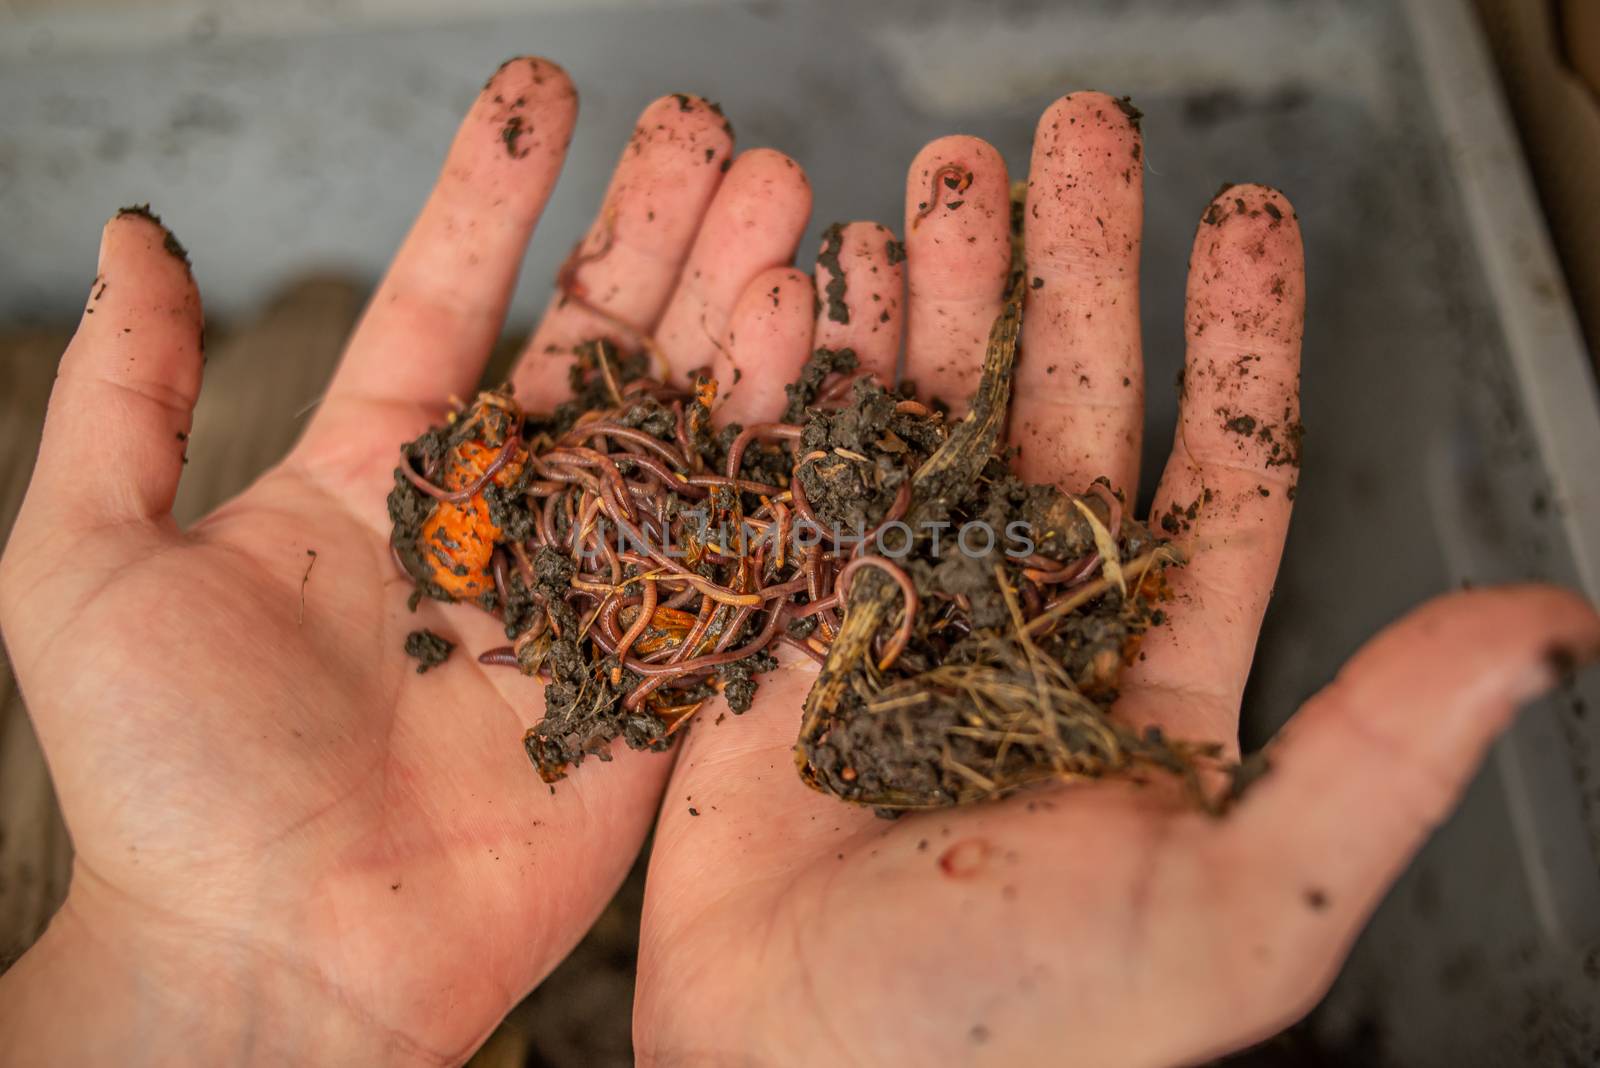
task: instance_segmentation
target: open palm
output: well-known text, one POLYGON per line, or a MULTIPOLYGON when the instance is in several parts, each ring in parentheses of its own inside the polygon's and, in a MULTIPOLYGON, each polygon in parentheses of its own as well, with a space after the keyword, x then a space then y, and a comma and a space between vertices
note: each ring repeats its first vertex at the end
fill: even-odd
MULTIPOLYGON (((637 752, 549 790, 522 755, 521 734, 540 717, 538 687, 514 673, 481 668, 466 654, 423 676, 400 653, 407 631, 428 626, 477 651, 505 640, 483 613, 426 603, 410 614, 407 582, 392 563, 384 504, 401 443, 441 417, 447 396, 471 393, 497 334, 526 244, 557 174, 576 116, 576 93, 559 67, 527 58, 506 63, 484 89, 453 144, 436 189, 368 309, 308 432, 289 457, 246 492, 186 531, 169 518, 202 367, 200 298, 179 247, 151 216, 127 210, 108 224, 84 320, 61 364, 34 481, 4 559, 1 605, 8 647, 51 768, 77 854, 71 895, 42 945, 94 943, 110 955, 100 966, 145 978, 168 971, 158 996, 181 1011, 239 992, 261 1018, 190 1052, 201 1061, 245 1046, 292 1058, 333 1057, 333 1031, 401 1058, 461 1060, 578 939, 622 879, 649 826, 671 760, 637 752), (332 1021, 298 1010, 293 1025, 267 1027, 269 1011, 331 1004, 332 1021)), ((561 395, 570 344, 588 336, 656 329, 675 364, 706 364, 746 281, 792 257, 809 205, 792 218, 768 210, 774 186, 806 196, 804 177, 780 154, 760 150, 731 161, 731 132, 715 105, 679 94, 649 106, 626 149, 587 245, 605 249, 552 304, 515 375, 521 396, 536 406, 561 395), (729 235, 760 223, 757 234, 724 256, 729 235)), ((26 957, 7 978, 16 990, 47 965, 45 952, 26 957)), ((128 1038, 107 1027, 77 1029, 74 1038, 120 1044, 128 1038)))
MULTIPOLYGON (((1168 783, 1098 782, 1028 790, 1000 803, 885 820, 806 789, 794 772, 797 712, 816 673, 808 661, 789 661, 764 679, 754 710, 718 725, 716 708, 703 709, 678 758, 657 831, 647 886, 634 1036, 645 1064, 1162 1064, 1194 1062, 1264 1037, 1306 1011, 1327 985, 1369 909, 1452 799, 1513 707, 1551 681, 1551 650, 1595 651, 1600 629, 1586 604, 1557 590, 1525 588, 1462 595, 1430 604, 1374 641, 1301 713, 1273 751, 1273 768, 1224 820, 1201 814, 1168 783)), ((1235 754, 1239 704, 1284 540, 1298 473, 1298 375, 1305 279, 1295 212, 1281 194, 1259 185, 1223 189, 1204 211, 1190 263, 1187 358, 1179 429, 1151 519, 1189 549, 1190 564, 1170 573, 1174 597, 1125 677, 1117 714, 1180 738, 1218 741, 1235 754)), ((1027 291, 1010 435, 1024 473, 1077 491, 1102 474, 1127 491, 1136 487, 1143 407, 1137 285, 1142 206, 1140 137, 1134 112, 1100 93, 1078 93, 1058 101, 1042 118, 1034 145, 1024 219, 1027 291)), ((904 267, 879 226, 845 228, 840 257, 818 265, 819 296, 843 272, 846 314, 798 323, 777 351, 803 354, 812 344, 853 345, 872 369, 890 375, 903 328, 910 378, 957 405, 977 379, 987 326, 1000 311, 1009 262, 1007 176, 998 152, 972 137, 948 137, 928 145, 909 168, 904 267)))

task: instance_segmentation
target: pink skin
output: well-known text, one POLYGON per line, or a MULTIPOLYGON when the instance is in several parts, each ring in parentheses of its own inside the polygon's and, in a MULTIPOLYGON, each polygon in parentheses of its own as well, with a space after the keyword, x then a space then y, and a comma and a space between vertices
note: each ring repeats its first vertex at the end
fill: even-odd
POLYGON ((904 257, 891 262, 890 243, 897 241, 893 232, 878 223, 852 222, 842 228, 838 261, 847 282, 843 299, 848 311, 848 321, 842 323, 828 313, 827 287, 833 280, 832 268, 818 261, 816 268, 816 294, 822 304, 817 317, 814 342, 817 348, 851 348, 856 352, 859 370, 872 372, 885 383, 894 381, 904 323, 904 257))
MULTIPOLYGON (((577 940, 625 873, 661 803, 646 903, 634 1033, 643 1063, 1166 1063, 1201 1060, 1271 1033, 1315 1002, 1376 899, 1455 797, 1515 705, 1550 684, 1552 649, 1590 660, 1600 649, 1600 619, 1573 595, 1538 586, 1479 591, 1435 601, 1373 640, 1300 714, 1273 754, 1276 768, 1225 822, 1203 818, 1163 789, 1108 782, 1032 790, 1001 803, 886 822, 805 789, 792 770, 795 723, 816 668, 795 653, 764 680, 752 713, 717 725, 718 703, 704 709, 673 760, 618 748, 612 764, 587 763, 552 793, 530 771, 517 739, 540 715, 535 686, 515 673, 477 667, 470 654, 505 641, 485 613, 426 604, 413 616, 389 558, 384 504, 396 449, 478 378, 573 123, 575 99, 565 74, 545 61, 517 60, 499 71, 462 126, 435 191, 369 308, 302 443, 244 494, 184 532, 169 516, 201 374, 199 292, 158 226, 134 216, 107 224, 90 308, 61 363, 33 482, 0 566, 0 621, 75 843, 77 864, 68 901, 40 942, 0 978, 0 1050, 19 1063, 113 1062, 133 1047, 162 1062, 458 1063, 577 940), (451 664, 420 677, 398 653, 405 632, 421 626, 461 640, 451 664), (514 155, 503 134, 513 116, 526 119, 514 155)), ((1294 407, 1303 280, 1293 214, 1271 190, 1241 187, 1242 215, 1221 198, 1198 236, 1189 301, 1191 382, 1161 500, 1190 498, 1198 478, 1218 491, 1191 535, 1197 555, 1140 672, 1131 714, 1187 735, 1234 736, 1238 697, 1289 513, 1267 444, 1217 432, 1218 402, 1265 420, 1294 407), (1249 375, 1227 378, 1232 356, 1260 354, 1249 375)), ((732 147, 720 119, 694 97, 651 105, 607 195, 618 244, 580 273, 594 301, 641 327, 666 315, 732 147)), ((1004 172, 991 148, 966 137, 935 142, 912 169, 910 218, 932 171, 956 156, 974 167, 966 206, 934 209, 908 241, 913 375, 948 389, 973 377, 1004 273, 992 222, 1003 215, 1004 172)), ((814 326, 805 276, 771 263, 741 286, 717 357, 741 369, 736 412, 750 422, 777 414, 782 384, 817 337, 853 337, 814 326)), ((605 322, 556 300, 517 375, 526 395, 556 398, 553 345, 587 336, 605 322)), ((1064 445, 1059 477, 1116 468, 1128 438, 1074 421, 1099 447, 1064 445)), ((1072 214, 1029 221, 1031 246, 1062 247, 1072 214)), ((1108 228, 1136 233, 1137 200, 1106 205, 1108 228)), ((795 203, 772 198, 771 227, 793 227, 795 203)), ((1036 177, 1033 196, 1054 197, 1070 179, 1036 177)), ((1046 333, 1034 352, 1075 345, 1046 333)), ((1114 345, 1084 355, 1122 361, 1114 345)))
POLYGON ((1175 504, 1186 513, 1174 538, 1193 558, 1189 566, 1170 573, 1175 605, 1171 625, 1150 631, 1123 689, 1123 712, 1135 723, 1160 722, 1173 731, 1235 743, 1236 714, 1282 550, 1299 473, 1298 463, 1282 463, 1296 446, 1284 429, 1299 422, 1299 362, 1305 294, 1301 242, 1294 210, 1282 193, 1261 186, 1239 185, 1218 194, 1194 237, 1186 310, 1188 346, 1180 422, 1153 507, 1157 518, 1175 504), (1198 501, 1195 519, 1187 520, 1187 508, 1198 501), (1241 419, 1253 420, 1251 433, 1243 433, 1241 419))
POLYGON ((791 264, 811 209, 811 188, 801 168, 791 158, 770 149, 753 149, 736 158, 705 217, 672 298, 656 332, 656 340, 669 359, 678 385, 688 385, 690 371, 711 365, 738 298, 762 271, 791 264))
POLYGON ((1140 134, 1114 100, 1102 93, 1080 92, 1061 99, 1043 114, 1035 136, 1026 209, 1028 232, 1043 239, 1026 244, 1027 313, 1024 320, 1011 439, 1021 450, 1019 469, 1027 477, 1080 487, 1103 475, 1126 493, 1136 490, 1144 409, 1138 281, 1142 217, 1142 146, 1140 134))
POLYGON ((578 266, 575 276, 587 300, 613 318, 598 316, 556 293, 513 378, 520 398, 533 407, 558 401, 565 393, 572 345, 595 336, 606 336, 633 348, 634 333, 618 327, 615 319, 640 332, 653 331, 678 286, 681 268, 689 256, 702 221, 723 181, 722 165, 732 154, 732 136, 725 119, 701 98, 687 95, 663 97, 646 107, 620 159, 597 216, 581 247, 598 254, 609 228, 611 245, 603 256, 578 266))
POLYGON ((941 398, 959 414, 976 385, 980 365, 973 353, 981 354, 991 324, 1001 309, 1011 252, 1009 234, 1009 181, 1003 161, 993 147, 974 137, 952 136, 934 141, 920 152, 908 171, 906 193, 906 275, 909 292, 906 316, 907 358, 905 373, 923 395, 941 398), (929 210, 934 175, 947 165, 965 169, 973 177, 965 190, 939 189, 937 204, 929 210))
POLYGON ((813 288, 810 277, 791 267, 776 267, 763 272, 744 290, 732 312, 724 342, 714 362, 714 373, 725 398, 716 411, 717 422, 749 424, 778 418, 787 403, 784 384, 793 381, 812 352, 813 288))

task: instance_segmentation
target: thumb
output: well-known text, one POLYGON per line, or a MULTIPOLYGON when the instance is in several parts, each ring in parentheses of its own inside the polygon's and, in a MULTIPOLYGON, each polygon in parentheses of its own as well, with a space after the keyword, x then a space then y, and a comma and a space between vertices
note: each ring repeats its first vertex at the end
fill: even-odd
POLYGON ((187 434, 201 379, 202 319, 200 301, 184 249, 147 208, 126 208, 104 227, 97 273, 78 329, 62 358, 49 403, 39 457, 19 524, 19 537, 38 533, 27 528, 40 523, 52 533, 76 525, 157 518, 170 510, 182 468, 187 434))
POLYGON ((1261 881, 1251 909, 1259 910, 1262 895, 1282 894, 1283 906, 1269 909, 1281 960, 1293 962, 1292 985, 1304 1011, 1325 990, 1367 917, 1433 828, 1449 814, 1491 744, 1522 704, 1542 694, 1568 672, 1600 655, 1600 618, 1582 597, 1553 587, 1528 585, 1463 592, 1435 599, 1380 633, 1348 662, 1333 683, 1305 704, 1269 749, 1270 769, 1224 825, 1261 881))

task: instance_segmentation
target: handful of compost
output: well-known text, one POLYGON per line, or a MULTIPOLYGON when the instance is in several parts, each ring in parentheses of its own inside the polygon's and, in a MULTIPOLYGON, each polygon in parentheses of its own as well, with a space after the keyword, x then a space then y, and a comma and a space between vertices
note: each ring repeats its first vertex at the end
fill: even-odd
POLYGON ((512 666, 546 683, 546 716, 523 740, 540 776, 553 783, 588 754, 605 759, 617 736, 635 748, 662 749, 718 691, 735 713, 746 711, 777 646, 786 645, 820 662, 822 670, 808 697, 795 756, 804 782, 845 799, 892 810, 966 803, 1045 778, 1099 776, 1143 766, 1165 768, 1193 782, 1196 759, 1215 750, 1133 732, 1107 716, 1122 671, 1158 612, 1164 566, 1181 562, 1178 553, 1125 513, 1122 500, 1101 480, 1080 497, 1010 475, 1001 443, 1021 312, 1019 286, 991 331, 972 412, 957 422, 858 373, 850 350, 819 350, 789 390, 783 421, 713 429, 714 381, 681 390, 644 376, 645 362, 598 341, 581 347, 573 374, 574 398, 546 416, 522 412, 507 389, 488 391, 406 446, 389 501, 395 557, 422 596, 474 603, 503 622, 510 645, 482 653, 480 662, 512 666))

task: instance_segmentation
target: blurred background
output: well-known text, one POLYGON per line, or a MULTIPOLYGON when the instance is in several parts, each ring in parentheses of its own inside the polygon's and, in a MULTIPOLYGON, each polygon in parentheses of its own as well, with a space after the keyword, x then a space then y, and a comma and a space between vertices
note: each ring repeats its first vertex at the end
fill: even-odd
MULTIPOLYGON (((1600 322, 1600 0, 1081 0, 688 3, 617 0, 406 0, 0 0, 0 534, 7 530, 26 483, 55 362, 82 308, 103 220, 122 205, 149 201, 190 250, 208 311, 210 358, 178 511, 192 519, 244 486, 292 443, 369 291, 425 196, 453 130, 483 80, 508 54, 540 53, 566 66, 582 93, 580 129, 522 275, 502 357, 528 329, 567 250, 587 225, 636 114, 654 96, 685 89, 722 101, 744 148, 769 144, 797 158, 815 184, 815 235, 835 219, 869 218, 899 227, 903 170, 925 140, 956 131, 988 138, 1023 175, 1036 116, 1059 94, 1084 87, 1131 95, 1146 114, 1144 330, 1150 387, 1147 478, 1158 472, 1174 426, 1185 263, 1197 216, 1221 181, 1267 181, 1296 202, 1307 244, 1309 304, 1303 404, 1308 436, 1295 525, 1246 703, 1246 746, 1258 745, 1374 630, 1425 597, 1463 583, 1541 577, 1600 594, 1600 429, 1591 356, 1600 322)), ((1313 1017, 1238 1064, 1600 1064, 1600 693, 1568 691, 1530 710, 1499 746, 1461 808, 1396 886, 1313 1017)), ((629 1009, 642 865, 581 947, 497 1033, 475 1063, 556 1066, 630 1064, 629 1009)), ((32 943, 64 893, 71 853, 19 695, 0 661, 0 965, 32 943)))

